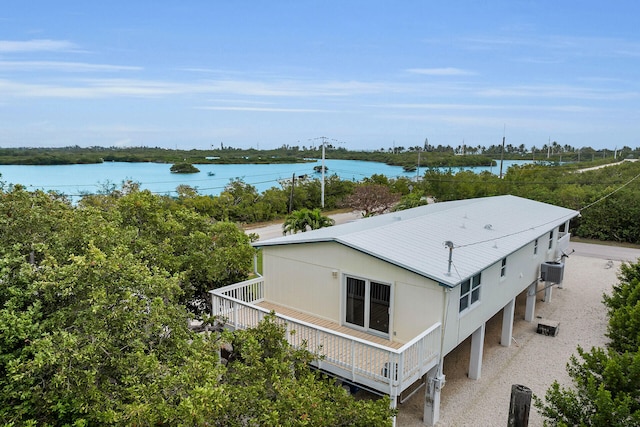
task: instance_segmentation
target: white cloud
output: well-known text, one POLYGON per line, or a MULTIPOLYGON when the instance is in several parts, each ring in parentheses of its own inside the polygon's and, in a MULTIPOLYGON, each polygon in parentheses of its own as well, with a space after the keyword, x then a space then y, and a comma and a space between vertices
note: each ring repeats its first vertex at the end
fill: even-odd
POLYGON ((128 96, 139 97, 149 97, 165 95, 188 94, 226 94, 261 97, 346 97, 356 95, 375 93, 383 93, 393 87, 382 83, 367 83, 354 81, 336 82, 323 82, 283 81, 270 82, 239 80, 217 80, 183 83, 167 81, 132 79, 81 79, 67 84, 43 83, 25 83, 8 80, 0 80, 0 91, 13 96, 34 97, 69 98, 95 98, 128 96))
POLYGON ((594 108, 576 105, 527 105, 473 104, 445 104, 435 103, 431 104, 421 103, 408 103, 404 104, 391 104, 371 105, 375 107, 393 109, 437 110, 444 111, 462 111, 467 110, 471 111, 486 110, 517 111, 515 110, 526 111, 550 111, 573 112, 582 112, 597 111, 594 108))
POLYGON ((310 112, 319 113, 327 113, 333 111, 327 110, 316 109, 298 108, 290 108, 268 107, 250 107, 228 106, 206 106, 204 107, 198 107, 198 109, 208 110, 227 111, 240 111, 263 112, 276 112, 299 113, 306 113, 310 112))
POLYGON ((22 41, 0 40, 0 53, 30 52, 43 51, 65 51, 74 50, 78 47, 69 41, 63 40, 35 39, 34 40, 22 41))
POLYGON ((475 75, 476 73, 471 71, 450 67, 443 68, 413 68, 405 70, 410 73, 423 75, 438 76, 454 76, 471 75, 475 75))
POLYGON ((88 72, 105 71, 109 72, 128 71, 140 71, 143 67, 131 66, 127 66, 103 64, 97 64, 74 62, 42 61, 0 61, 0 70, 21 71, 40 71, 44 70, 70 72, 88 72))
POLYGON ((477 95, 487 97, 507 97, 512 98, 519 97, 542 98, 551 98, 555 99, 562 98, 599 100, 615 100, 632 99, 640 97, 640 93, 636 92, 630 92, 617 91, 562 85, 523 85, 500 88, 491 88, 479 90, 477 95))

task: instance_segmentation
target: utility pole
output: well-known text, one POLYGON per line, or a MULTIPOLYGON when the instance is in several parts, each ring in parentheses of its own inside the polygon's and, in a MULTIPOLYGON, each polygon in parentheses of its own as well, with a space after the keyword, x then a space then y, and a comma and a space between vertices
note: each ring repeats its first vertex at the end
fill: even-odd
POLYGON ((549 136, 548 142, 548 146, 547 144, 548 148, 547 159, 551 158, 550 157, 551 147, 550 138, 549 136))
POLYGON ((506 124, 503 133, 502 148, 501 152, 500 167, 500 172, 499 176, 501 180, 503 177, 503 162, 505 145, 506 133, 506 124))
POLYGON ((322 145, 322 149, 321 172, 321 208, 324 208, 325 202, 324 204, 325 198, 325 149, 327 142, 329 138, 322 136, 323 137, 313 138, 313 140, 321 140, 322 145))
POLYGON ((295 182, 295 171, 292 176, 292 181, 290 195, 289 206, 288 213, 291 214, 292 210, 293 201, 295 182))
POLYGON ((321 208, 324 209, 325 203, 325 152, 326 138, 322 136, 322 150, 321 179, 321 208))

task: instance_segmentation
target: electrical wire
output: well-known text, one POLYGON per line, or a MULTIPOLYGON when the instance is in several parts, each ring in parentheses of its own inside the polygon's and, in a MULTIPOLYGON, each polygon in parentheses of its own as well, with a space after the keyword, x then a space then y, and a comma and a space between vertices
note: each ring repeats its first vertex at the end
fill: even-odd
MULTIPOLYGON (((573 217, 573 213, 572 214, 564 215, 546 222, 514 232, 493 238, 461 245, 454 245, 454 248, 460 248, 467 247, 489 242, 498 240, 520 234, 551 223, 564 219, 569 219, 573 217)), ((578 214, 581 214, 585 210, 604 200, 628 185, 635 180, 640 177, 640 173, 635 176, 614 190, 597 200, 589 204, 578 210, 578 214)))
POLYGON ((615 193, 628 185, 635 180, 640 177, 640 173, 634 177, 630 180, 625 183, 611 192, 590 204, 582 208, 579 212, 581 212, 604 200, 615 193))

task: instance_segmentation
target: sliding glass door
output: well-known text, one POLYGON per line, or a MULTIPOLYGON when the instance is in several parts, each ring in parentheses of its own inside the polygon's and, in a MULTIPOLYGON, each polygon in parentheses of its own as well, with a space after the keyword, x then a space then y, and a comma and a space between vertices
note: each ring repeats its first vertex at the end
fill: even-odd
POLYGON ((345 323, 352 325, 368 330, 377 331, 384 334, 389 334, 389 323, 390 309, 391 287, 390 285, 354 277, 347 276, 345 289, 346 291, 345 323))

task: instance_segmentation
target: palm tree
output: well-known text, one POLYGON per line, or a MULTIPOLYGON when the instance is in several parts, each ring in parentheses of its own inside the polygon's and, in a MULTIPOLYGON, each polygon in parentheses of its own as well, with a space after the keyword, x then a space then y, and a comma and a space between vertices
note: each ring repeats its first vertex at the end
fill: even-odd
POLYGON ((329 217, 323 216, 321 210, 317 208, 312 210, 304 208, 299 210, 294 211, 287 216, 283 224, 283 234, 291 233, 295 234, 298 232, 306 232, 308 229, 313 230, 322 228, 334 225, 335 221, 329 217))

